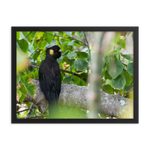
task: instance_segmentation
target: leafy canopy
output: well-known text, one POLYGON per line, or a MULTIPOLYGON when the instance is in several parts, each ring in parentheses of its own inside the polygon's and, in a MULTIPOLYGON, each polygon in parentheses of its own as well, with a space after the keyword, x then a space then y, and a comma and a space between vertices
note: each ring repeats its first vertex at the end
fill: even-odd
MULTIPOLYGON (((46 55, 46 48, 56 45, 60 46, 62 52, 62 56, 57 60, 61 69, 62 69, 61 74, 61 79, 62 83, 67 84, 75 84, 79 86, 87 86, 87 79, 90 72, 90 58, 92 59, 90 56, 95 53, 94 48, 89 45, 81 39, 84 37, 83 31, 79 32, 78 31, 66 32, 60 31, 56 32, 48 31, 43 32, 28 31, 16 32, 16 41, 17 45, 16 49, 17 53, 17 74, 16 78, 17 84, 17 100, 22 103, 28 92, 34 99, 36 93, 35 92, 35 86, 32 81, 32 79, 38 79, 38 68, 29 65, 29 63, 40 67, 41 62, 45 59, 46 55)), ((116 34, 113 40, 113 46, 114 44, 113 50, 108 52, 105 57, 103 61, 103 65, 100 81, 102 85, 102 91, 112 94, 120 92, 126 93, 126 92, 130 91, 133 86, 133 59, 132 55, 124 54, 120 53, 121 49, 126 49, 126 38, 120 33, 116 34)), ((84 117, 85 117, 85 113, 82 112, 84 117)))

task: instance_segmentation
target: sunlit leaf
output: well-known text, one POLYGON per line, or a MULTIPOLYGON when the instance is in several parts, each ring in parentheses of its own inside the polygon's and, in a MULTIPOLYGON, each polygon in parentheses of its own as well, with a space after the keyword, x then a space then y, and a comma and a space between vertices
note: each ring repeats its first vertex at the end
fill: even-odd
POLYGON ((28 51, 28 42, 26 40, 22 39, 17 41, 21 50, 25 53, 29 52, 28 51))

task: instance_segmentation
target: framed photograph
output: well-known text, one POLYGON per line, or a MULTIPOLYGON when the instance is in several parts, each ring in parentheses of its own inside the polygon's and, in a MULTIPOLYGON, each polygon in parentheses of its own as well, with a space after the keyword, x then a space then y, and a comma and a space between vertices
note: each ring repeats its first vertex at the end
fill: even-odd
POLYGON ((12 80, 11 119, 11 123, 138 123, 138 27, 133 26, 129 27, 124 27, 11 27, 11 39, 12 45, 11 49, 12 53, 12 80))

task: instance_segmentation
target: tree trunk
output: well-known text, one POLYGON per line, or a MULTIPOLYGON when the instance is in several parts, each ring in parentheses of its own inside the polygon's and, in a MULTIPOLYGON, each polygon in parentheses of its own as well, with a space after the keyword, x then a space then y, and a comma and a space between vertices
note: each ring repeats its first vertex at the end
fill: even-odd
MULTIPOLYGON (((107 94, 107 93, 101 91, 100 93, 101 103, 98 104, 101 109, 100 112, 101 113, 119 118, 133 118, 133 100, 129 99, 116 95, 107 94)), ((59 105, 62 106, 67 106, 76 107, 82 109, 88 109, 89 101, 87 97, 88 97, 88 87, 84 86, 80 86, 69 84, 62 84, 61 89, 61 91, 59 99, 59 105)), ((39 80, 34 80, 33 78, 33 81, 36 87, 36 95, 34 99, 28 94, 27 95, 24 101, 25 102, 33 102, 38 108, 40 112, 45 112, 48 108, 48 103, 43 93, 40 88, 39 84, 39 80)))

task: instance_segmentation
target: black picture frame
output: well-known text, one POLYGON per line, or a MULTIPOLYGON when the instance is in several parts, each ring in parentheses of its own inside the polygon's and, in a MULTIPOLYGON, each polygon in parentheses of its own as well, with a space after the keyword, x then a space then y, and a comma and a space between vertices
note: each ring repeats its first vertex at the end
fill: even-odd
POLYGON ((11 98, 11 123, 139 123, 139 113, 138 90, 138 48, 139 32, 139 28, 138 26, 134 26, 114 27, 28 27, 30 26, 22 27, 15 26, 11 27, 11 98), (16 116, 16 32, 19 31, 123 31, 132 31, 134 36, 134 118, 132 119, 17 119, 16 116))

